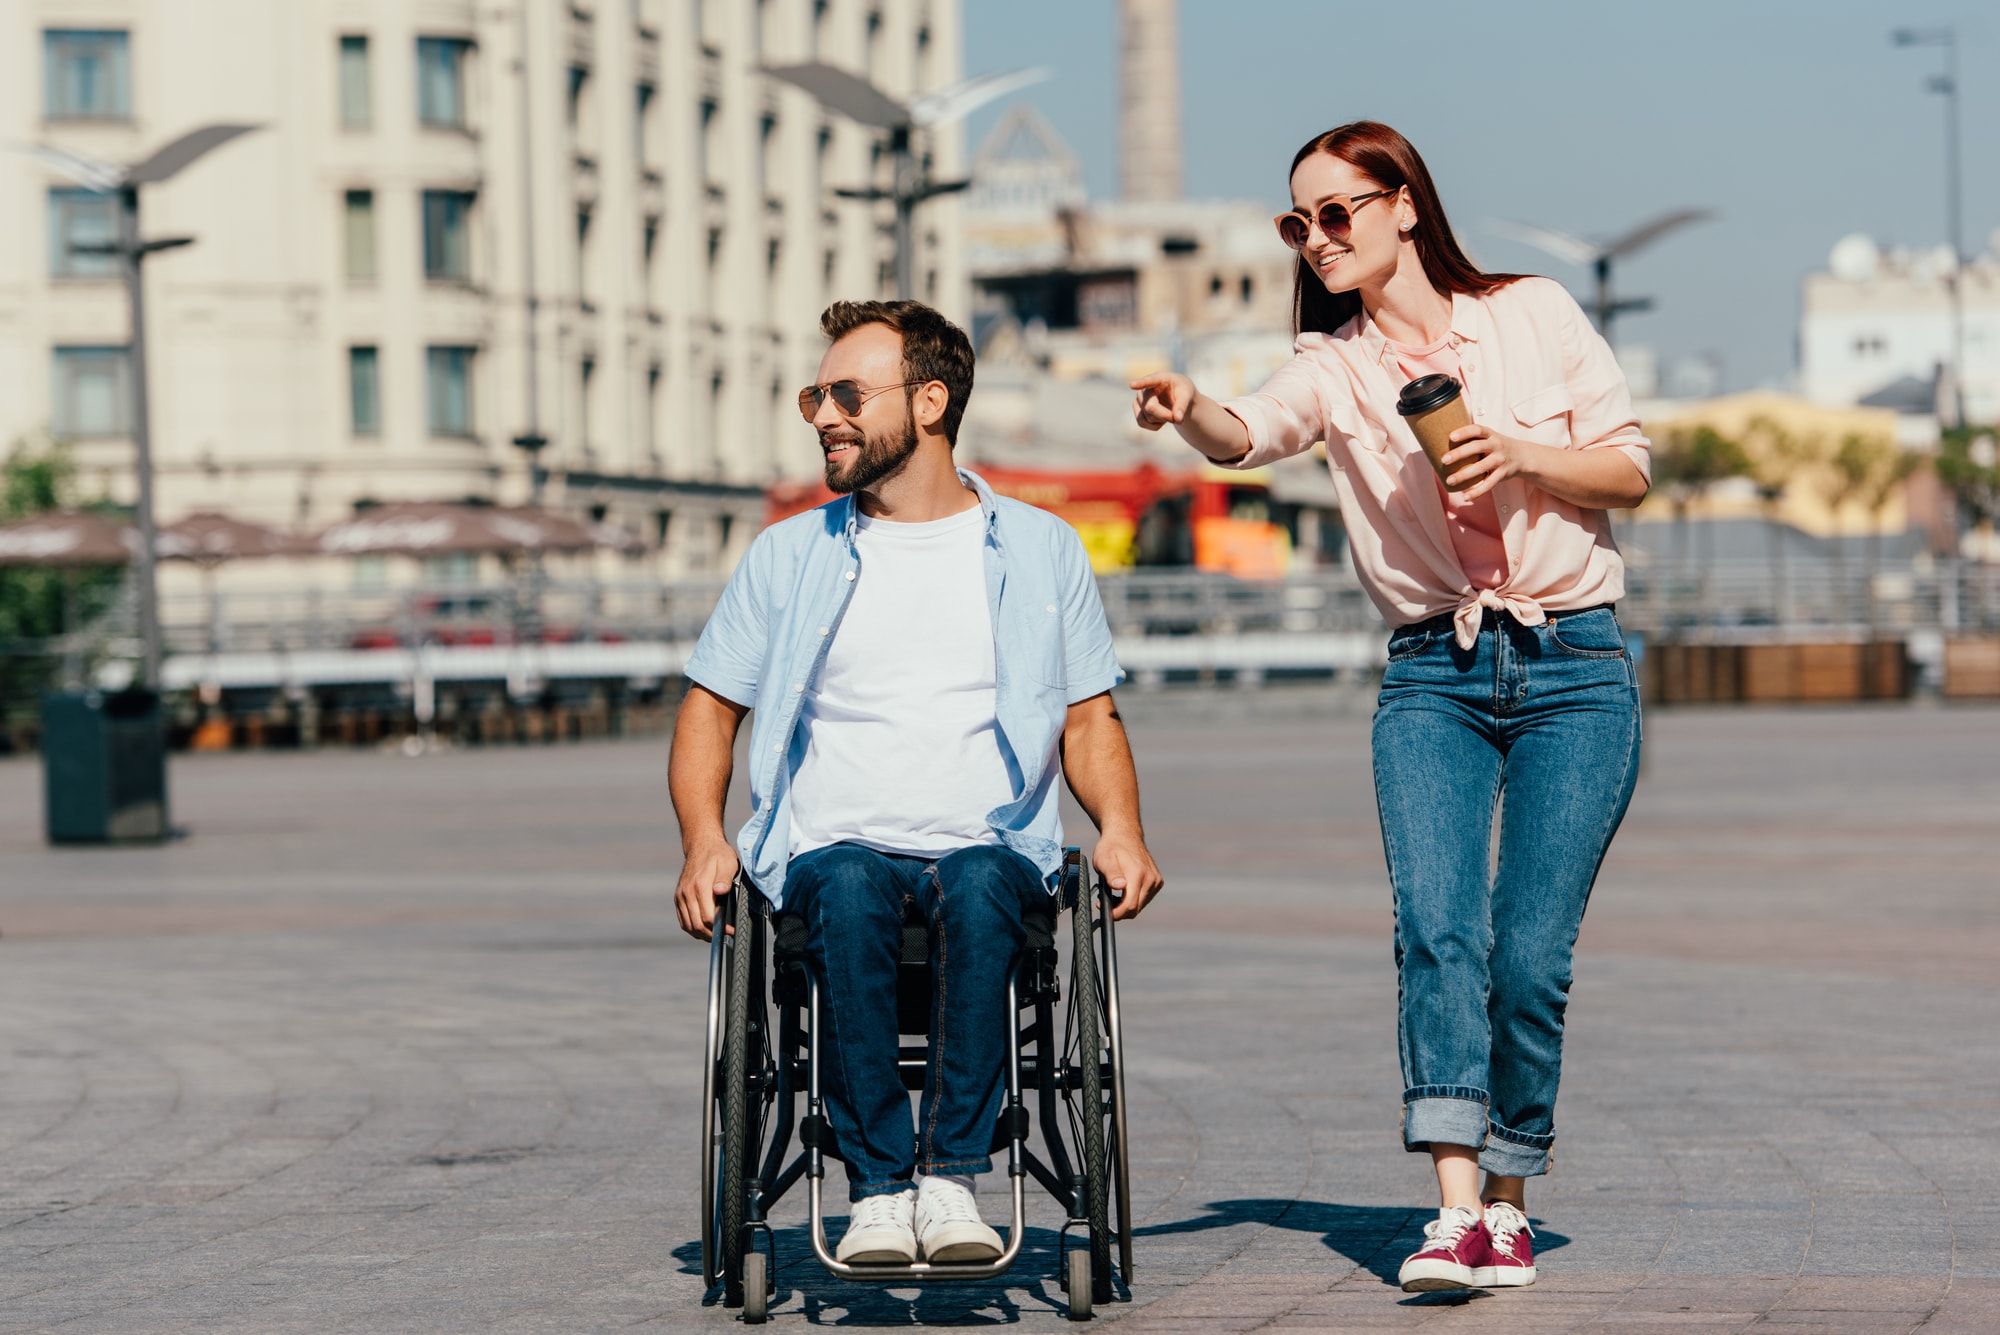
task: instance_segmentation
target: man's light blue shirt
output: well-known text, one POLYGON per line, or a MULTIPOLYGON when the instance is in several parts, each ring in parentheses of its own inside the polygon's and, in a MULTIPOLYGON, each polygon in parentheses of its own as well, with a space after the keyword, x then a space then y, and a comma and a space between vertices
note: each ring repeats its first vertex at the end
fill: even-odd
MULTIPOLYGON (((800 716, 862 571, 855 541, 855 505, 851 495, 774 525, 758 536, 728 584, 685 670, 689 680, 753 712, 748 764, 752 814, 736 838, 743 867, 775 907, 782 902, 790 839, 790 782, 806 751, 800 716)), ((1064 843, 1058 808, 1059 747, 1068 706, 1112 689, 1123 679, 1087 556, 1078 535, 1060 518, 1009 498, 997 498, 982 479, 961 468, 959 477, 976 492, 985 517, 984 551, 988 606, 994 631, 997 721, 1014 797, 985 817, 1001 843, 1032 860, 1053 885, 1064 843)), ((897 646, 885 643, 878 652, 894 655, 897 646)))

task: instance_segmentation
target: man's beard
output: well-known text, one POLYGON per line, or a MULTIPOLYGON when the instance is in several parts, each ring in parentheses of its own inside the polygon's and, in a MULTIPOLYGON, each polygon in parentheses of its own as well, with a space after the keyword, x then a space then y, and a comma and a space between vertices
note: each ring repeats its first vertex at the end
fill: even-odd
POLYGON ((843 495, 867 488, 893 477, 902 471, 916 450, 919 441, 913 418, 907 416, 900 440, 885 436, 859 436, 857 456, 844 466, 828 458, 825 464, 825 483, 832 492, 843 495))

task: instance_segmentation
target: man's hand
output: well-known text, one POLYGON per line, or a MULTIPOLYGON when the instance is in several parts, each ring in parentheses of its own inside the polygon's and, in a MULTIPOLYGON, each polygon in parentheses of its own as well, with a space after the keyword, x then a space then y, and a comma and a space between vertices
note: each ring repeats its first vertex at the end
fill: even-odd
POLYGON ((711 940, 716 914, 716 898, 729 892, 739 869, 738 854, 726 839, 712 839, 690 850, 685 859, 675 895, 675 905, 681 928, 699 940, 711 940))
POLYGON ((1152 898, 1164 888, 1164 879, 1140 837, 1113 834, 1101 837, 1092 853, 1092 861, 1108 884, 1120 893, 1112 908, 1111 918, 1121 921, 1137 916, 1152 898))

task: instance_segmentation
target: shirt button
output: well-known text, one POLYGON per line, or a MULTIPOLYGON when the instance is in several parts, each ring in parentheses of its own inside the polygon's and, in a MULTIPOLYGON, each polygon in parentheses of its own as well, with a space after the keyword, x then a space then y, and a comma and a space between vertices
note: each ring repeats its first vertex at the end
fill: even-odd
POLYGON ((848 581, 853 581, 856 577, 855 571, 850 570, 845 572, 844 573, 844 578, 848 581))
POLYGON ((1050 604, 1046 606, 1046 611, 1051 614, 1056 613, 1058 609, 1056 604, 1050 604))
POLYGON ((773 754, 782 752, 782 744, 774 744, 772 748, 773 754))
POLYGON ((795 693, 802 693, 804 688, 802 684, 795 684, 794 689, 795 693))
POLYGON ((822 637, 829 635, 829 627, 821 627, 817 633, 822 637))

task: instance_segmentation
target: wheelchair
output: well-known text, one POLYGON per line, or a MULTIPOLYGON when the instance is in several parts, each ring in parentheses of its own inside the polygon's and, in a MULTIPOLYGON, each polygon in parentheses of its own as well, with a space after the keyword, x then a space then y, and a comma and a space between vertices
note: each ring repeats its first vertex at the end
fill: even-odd
MULTIPOLYGON (((775 1287, 775 1240, 767 1214, 804 1177, 808 1187, 810 1239, 818 1261, 838 1279, 872 1284, 988 1280, 1009 1271, 1022 1250, 1025 1182, 1031 1177, 1066 1213, 1058 1239, 1058 1273, 1070 1319, 1081 1321, 1113 1296, 1113 1261, 1128 1292, 1133 1268, 1126 1116, 1112 889, 1069 847, 1048 909, 1024 912, 1025 935, 1010 982, 1005 1089, 993 1139, 993 1152, 1006 1151, 1012 1220, 1002 1255, 989 1263, 841 1264, 826 1241, 822 1191, 826 1160, 838 1155, 821 1096, 820 997, 805 964, 806 925, 800 916, 777 912, 742 876, 719 906, 711 946, 703 1095, 701 1256, 706 1289, 722 1284, 724 1306, 740 1307, 746 1324, 765 1322, 775 1287), (1062 985, 1057 935, 1065 914, 1071 943, 1067 993, 1062 985), (1040 1153, 1029 1144, 1031 1129, 1039 1131, 1040 1153), (800 1150, 788 1161, 795 1131, 800 1150)), ((932 1002, 926 925, 915 911, 905 922, 896 986, 899 1036, 899 1065, 906 1090, 920 1091, 924 1083, 932 1002)))

